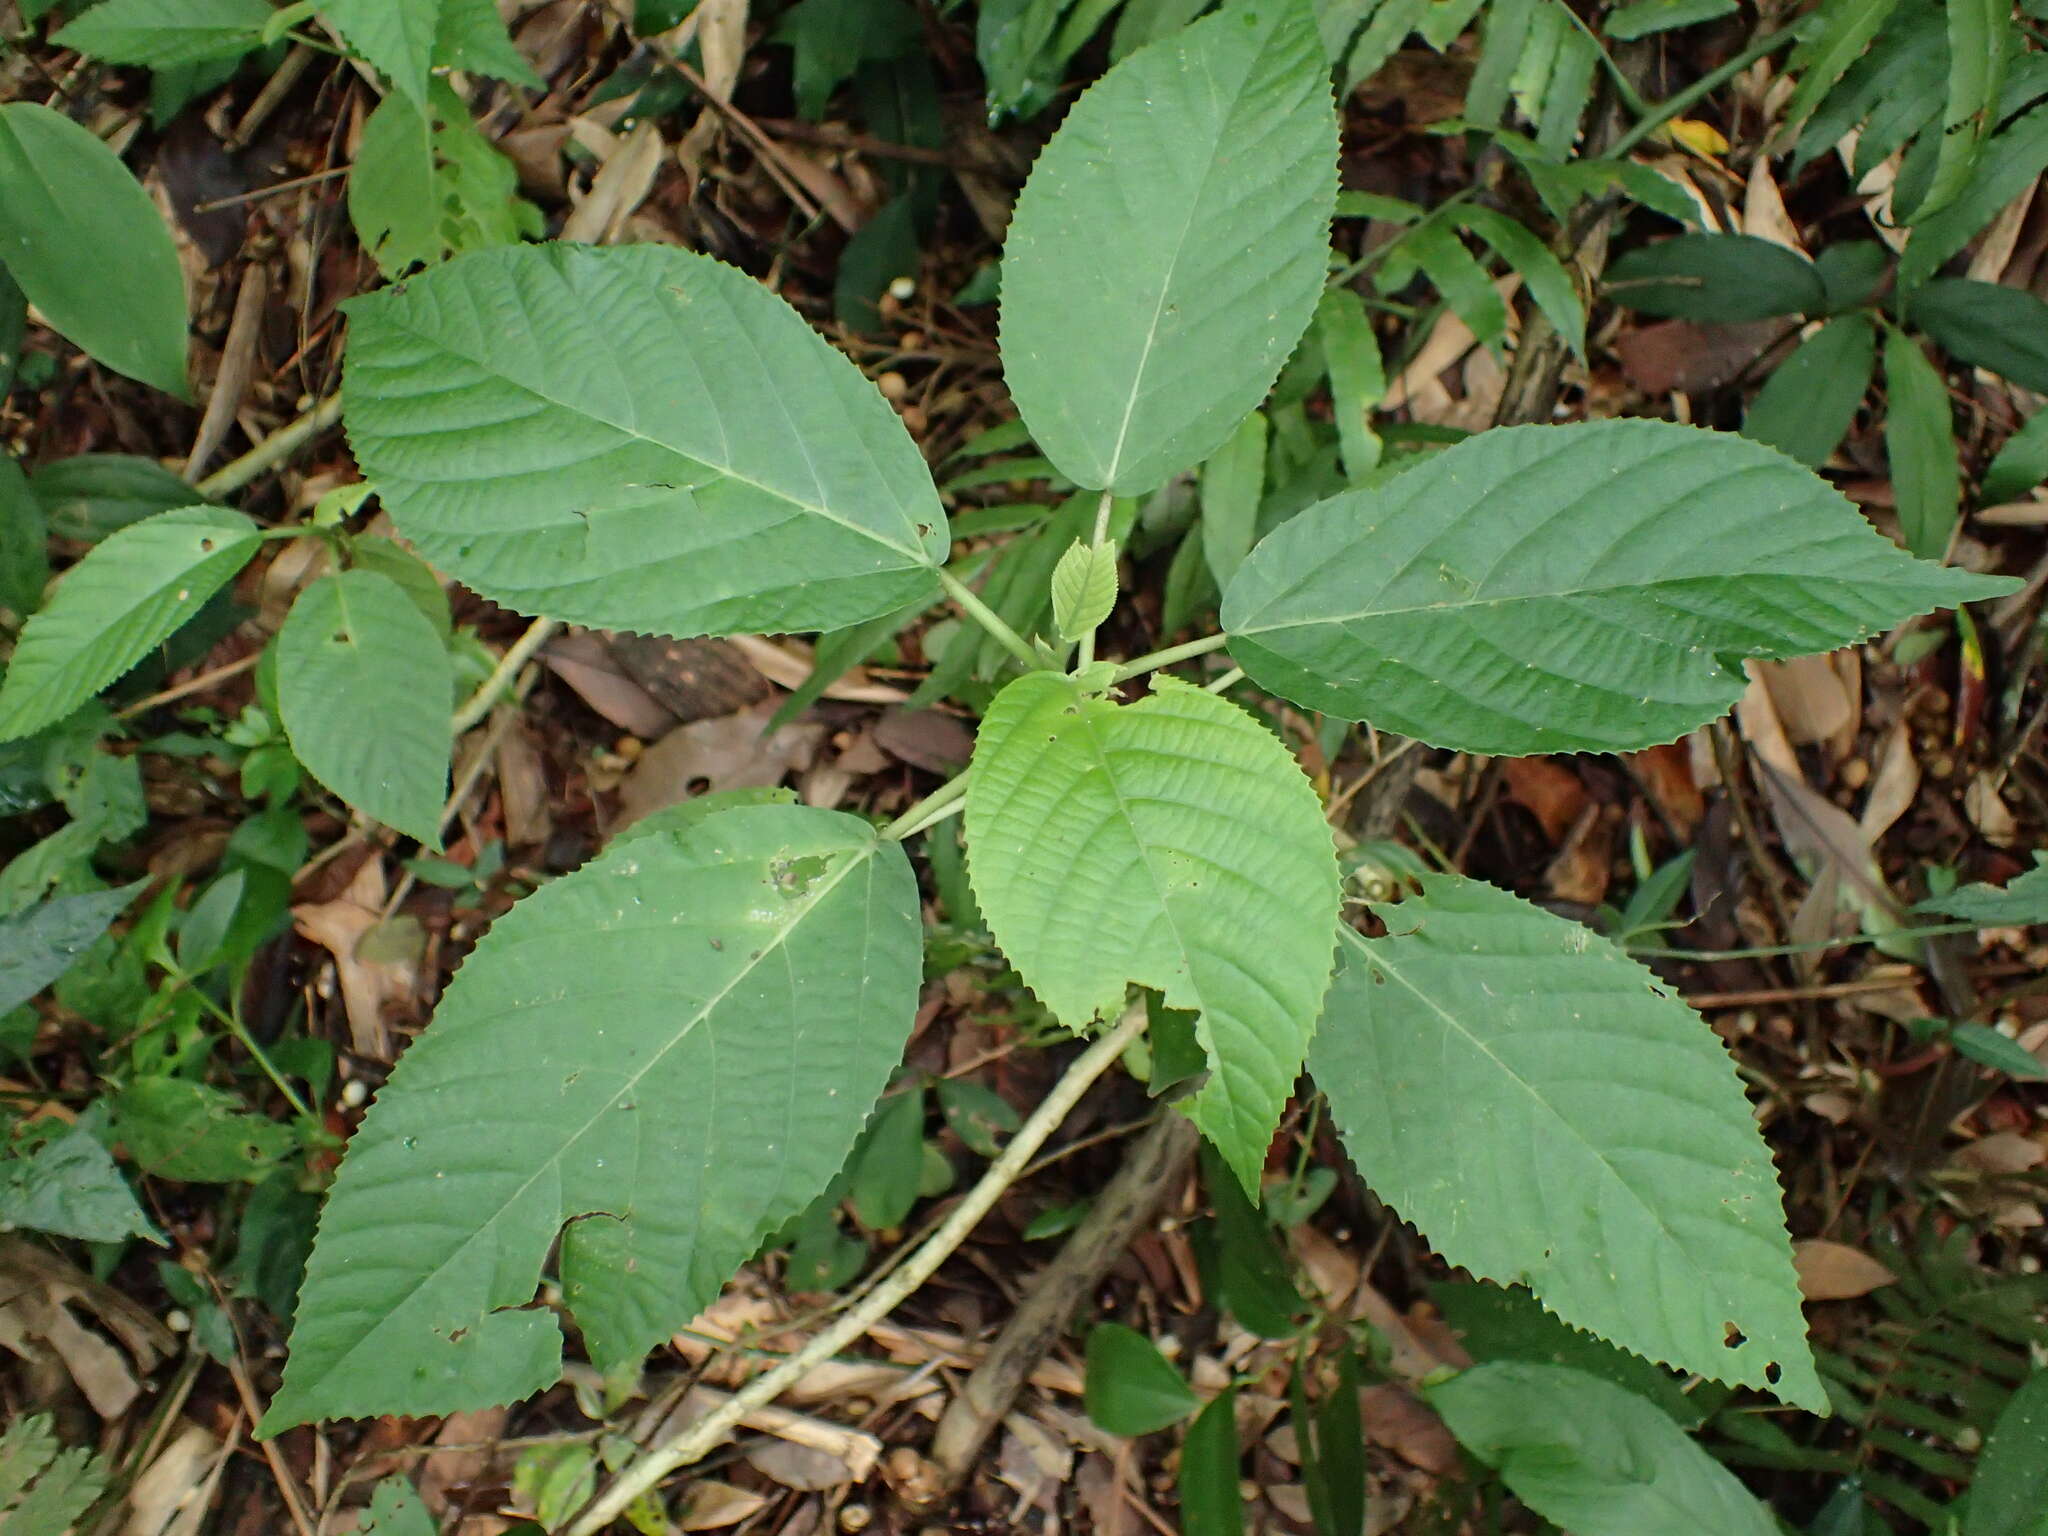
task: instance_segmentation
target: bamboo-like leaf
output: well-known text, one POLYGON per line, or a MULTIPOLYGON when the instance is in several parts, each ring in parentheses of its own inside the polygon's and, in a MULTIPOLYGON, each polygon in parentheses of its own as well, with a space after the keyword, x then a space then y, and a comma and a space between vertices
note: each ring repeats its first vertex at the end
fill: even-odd
POLYGON ((1888 328, 1884 344, 1887 407, 1885 441, 1901 530, 1907 550, 1923 559, 1940 560, 1946 551, 1960 512, 1960 474, 1946 382, 1922 352, 1919 342, 1898 329, 1888 328))

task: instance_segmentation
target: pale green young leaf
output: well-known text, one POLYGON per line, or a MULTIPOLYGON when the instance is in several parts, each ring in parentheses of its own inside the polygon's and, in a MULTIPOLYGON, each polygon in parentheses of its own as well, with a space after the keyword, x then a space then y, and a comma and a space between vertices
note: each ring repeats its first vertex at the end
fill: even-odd
POLYGON ((282 1389, 262 1427, 267 1434, 313 1418, 438 1413, 514 1401, 558 1380, 562 1338, 551 1312, 530 1305, 558 1235, 564 1296, 600 1369, 626 1364, 697 1315, 766 1236, 802 1212, 838 1172, 904 1047, 922 975, 918 886, 903 850, 844 812, 765 804, 655 825, 519 903, 487 932, 353 1137, 325 1211, 301 1296, 282 1389))
POLYGON ((1234 576, 1221 610, 1233 659, 1266 688, 1304 706, 1463 750, 1492 753, 1623 750, 1671 740, 1728 709, 1745 687, 1744 658, 1781 658, 1845 646, 1922 611, 2012 591, 2013 582, 1917 563, 1875 532, 1848 501, 1801 465, 1739 437, 1654 421, 1616 420, 1570 426, 1501 428, 1460 443, 1377 488, 1345 492, 1298 515, 1265 538, 1234 576))
POLYGON ((168 69, 219 59, 237 57, 261 44, 263 28, 274 10, 267 0, 103 0, 51 35, 51 42, 105 62, 168 69))
POLYGON ((1385 395, 1386 383, 1380 346, 1360 296, 1350 288, 1327 288, 1318 305, 1315 323, 1329 377, 1333 411, 1347 481, 1355 485, 1378 466, 1383 445, 1371 426, 1373 409, 1385 395))
POLYGON ((1897 280, 1901 290, 1909 290, 1928 280, 1986 227, 2013 199, 2032 187, 2048 164, 2048 104, 2026 113, 1986 143, 1977 172, 1948 206, 1914 223, 1905 249, 1900 255, 1897 280))
POLYGON ((1113 540, 1095 546, 1076 538, 1059 560, 1050 579, 1055 632, 1063 642, 1077 642, 1103 622, 1115 606, 1118 588, 1117 545, 1113 540))
POLYGON ((380 1481, 374 1490, 365 1518, 366 1522, 358 1527, 358 1536, 436 1536, 437 1526, 410 1482, 402 1475, 391 1475, 380 1481))
MULTIPOLYGON (((21 1455, 34 1484, 0 1508, 0 1524, 10 1536, 68 1536, 77 1520, 106 1489, 106 1465, 85 1447, 72 1447, 50 1455, 39 1446, 16 1453, 13 1428, 5 1440, 0 1440, 0 1458, 11 1459, 10 1453, 21 1455)), ((47 1432, 47 1419, 39 1421, 47 1432)))
POLYGON ((875 387, 774 295, 732 267, 678 248, 541 245, 472 253, 353 304, 343 399, 353 449, 400 529, 428 562, 503 605, 576 623, 673 635, 841 628, 938 595, 935 571, 946 555, 946 519, 917 448, 875 387))
POLYGON ((365 122, 348 185, 349 214, 359 238, 386 276, 396 276, 411 266, 432 264, 450 253, 511 244, 539 227, 534 209, 517 197, 517 169, 479 131, 463 103, 445 80, 430 80, 425 114, 402 94, 389 94, 365 122))
POLYGON ((100 363, 182 399, 191 399, 186 373, 186 305, 183 276, 171 237, 151 198, 106 144, 80 124, 38 103, 16 102, 0 106, 0 252, 15 282, 48 323, 100 363))
POLYGON ((1332 838, 1313 788, 1276 737, 1234 704, 1161 674, 1148 697, 1128 707, 1087 696, 1070 679, 1040 672, 1020 678, 997 695, 977 734, 965 815, 971 878, 989 929, 1027 984, 1070 1027, 1121 1011, 1129 983, 1158 988, 1170 1007, 1199 1011, 1196 1031, 1210 1062, 1210 1079, 1184 1107, 1255 1194, 1265 1151, 1298 1074, 1329 974, 1331 937, 1339 890, 1332 838))
POLYGON ((1373 0, 1365 8, 1368 19, 1343 61, 1341 78, 1346 96, 1379 71, 1411 33, 1428 21, 1433 0, 1373 0))
POLYGON ((1424 1394, 1466 1450, 1499 1473, 1518 1498, 1546 1520, 1585 1536, 1778 1536, 1781 1528, 1771 1512, 1730 1472, 1651 1404, 1620 1387, 1569 1367, 1516 1362, 1479 1365, 1424 1389, 1424 1394))
POLYGON ((1259 511, 1265 485, 1269 425, 1264 413, 1253 411, 1204 463, 1199 477, 1203 553, 1220 587, 1248 554, 1256 538, 1259 511))
POLYGON ((422 108, 426 106, 428 81, 442 6, 441 0, 324 0, 320 8, 322 18, 338 32, 348 47, 381 75, 391 87, 422 108))
POLYGON ((1141 494, 1212 453, 1265 394, 1309 321, 1323 282, 1335 189, 1336 126, 1325 59, 1310 7, 1281 0, 1247 0, 1131 55, 1079 98, 1040 157, 1018 201, 1002 263, 1001 348, 1007 382, 1035 441, 1060 472, 1083 488, 1141 494))
POLYGON ((1825 464, 1848 430, 1868 390, 1876 354, 1876 331, 1868 315, 1850 314, 1831 319, 1803 341, 1773 372, 1745 414, 1741 434, 1816 469, 1825 464))
POLYGON ((299 593, 276 639, 279 712, 294 755, 315 779, 362 813, 435 848, 440 846, 440 813, 448 782, 453 679, 447 649, 430 620, 396 582, 374 571, 357 569, 320 578, 299 593))
POLYGON ((64 576, 44 606, 28 620, 0 686, 0 741, 28 735, 58 720, 117 679, 200 610, 207 600, 242 568, 261 543, 261 532, 243 515, 217 506, 194 506, 162 513, 109 535, 64 576))
POLYGON ((1727 1050, 1703 1020, 1659 987, 1650 973, 1591 931, 1485 884, 1455 876, 1425 875, 1419 897, 1380 910, 1391 931, 1379 940, 1340 929, 1341 962, 1309 1062, 1360 1175, 1452 1264, 1501 1283, 1525 1284, 1559 1317, 1646 1357, 1716 1379, 1759 1387, 1820 1413, 1828 1403, 1810 1360, 1774 1168, 1727 1050))
POLYGON ((1887 405, 1885 441, 1901 532, 1907 550, 1924 560, 1942 559, 1960 513, 1960 472, 1946 382, 1914 338, 1896 328, 1887 328, 1883 351, 1887 405))

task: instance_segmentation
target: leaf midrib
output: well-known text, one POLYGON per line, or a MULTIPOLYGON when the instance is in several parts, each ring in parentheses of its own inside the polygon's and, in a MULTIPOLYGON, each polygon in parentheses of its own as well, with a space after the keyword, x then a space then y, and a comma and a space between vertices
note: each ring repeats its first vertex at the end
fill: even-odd
MULTIPOLYGON (((613 1110, 616 1104, 716 1011, 724 999, 772 955, 780 953, 789 936, 853 869, 863 867, 881 848, 879 840, 851 848, 844 869, 830 876, 815 896, 805 898, 776 935, 734 972, 728 983, 702 1005, 603 1105, 571 1134, 563 1138, 558 1149, 536 1164, 528 1178, 504 1201, 479 1222, 447 1258, 403 1293, 402 1301, 410 1303, 431 1286, 500 1220, 548 1169, 556 1165, 576 1143, 613 1110)), ((321 1376, 322 1382, 359 1351, 398 1308, 393 1304, 380 1308, 371 1327, 358 1336, 321 1376)), ((491 1308, 482 1315, 487 1316, 500 1309, 491 1308)))
POLYGON ((1583 1147, 1641 1211, 1703 1285, 1725 1302, 1721 1289, 1677 1235, 1596 1144, 1589 1140, 1528 1080, 1460 1022, 1429 993, 1409 979, 1385 951, 1369 947, 1368 941, 1346 925, 1339 925, 1343 939, 1359 951, 1363 963, 1382 971, 1411 994, 1447 1028, 1496 1066, 1509 1081, 1524 1091, 1543 1116, 1563 1129, 1571 1141, 1583 1147))
MULTIPOLYGON (((483 371, 486 376, 553 409, 603 425, 629 441, 651 446, 689 463, 703 466, 719 476, 840 526, 895 553, 913 556, 913 564, 932 568, 921 543, 900 544, 870 528, 837 513, 830 508, 769 485, 725 463, 712 462, 581 404, 570 404, 549 391, 515 377, 491 361, 387 312, 380 322, 483 371)), ((906 508, 897 503, 896 510, 911 530, 917 525, 906 508)), ((862 445, 872 462, 872 450, 862 445)), ((759 354, 758 343, 753 343, 756 358, 759 354)), ((807 445, 802 447, 809 462, 807 445)))

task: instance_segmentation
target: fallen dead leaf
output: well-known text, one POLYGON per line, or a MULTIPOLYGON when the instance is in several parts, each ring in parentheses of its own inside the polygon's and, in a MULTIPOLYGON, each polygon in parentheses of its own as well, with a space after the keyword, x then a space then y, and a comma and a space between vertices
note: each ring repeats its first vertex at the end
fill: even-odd
POLYGON ((699 1531, 719 1529, 738 1524, 765 1508, 769 1500, 762 1494, 740 1489, 728 1483, 706 1479, 695 1479, 690 1482, 682 1503, 673 1518, 675 1527, 682 1531, 699 1531))
POLYGON ((329 951, 333 959, 355 1053, 385 1063, 393 1059, 387 1012, 388 1004, 412 997, 418 984, 417 962, 401 956, 370 957, 364 953, 366 939, 383 926, 381 911, 387 893, 381 860, 373 857, 364 861, 344 893, 334 901, 296 906, 292 910, 296 932, 329 951))
POLYGON ((1950 1159, 1951 1164, 1986 1176, 2012 1175, 2025 1172, 2041 1164, 2048 1153, 2039 1142, 2018 1132, 2004 1131, 1980 1138, 1957 1149, 1950 1159))
POLYGON ((1808 1239, 1793 1243, 1795 1268, 1803 1297, 1809 1302, 1853 1299, 1896 1281, 1897 1277, 1887 1267, 1858 1248, 1825 1239, 1808 1239))
POLYGON ((661 738, 677 723, 677 717, 628 676, 598 636, 588 631, 574 630, 557 636, 540 652, 540 659, 600 716, 634 736, 649 740, 661 738))
POLYGON ((774 707, 766 703, 748 711, 683 725, 671 731, 643 753, 620 785, 621 825, 627 825, 662 807, 678 804, 698 794, 736 788, 776 786, 792 772, 808 768, 826 731, 822 723, 794 721, 769 734, 763 734, 774 707))
POLYGON ((1456 1442, 1436 1412, 1403 1385, 1380 1383, 1360 1390, 1360 1417, 1366 1439, 1422 1469, 1442 1475, 1457 1469, 1460 1457, 1456 1442))
POLYGON ((1797 657, 1788 661, 1755 663, 1753 673, 1767 688, 1787 736, 1794 744, 1814 744, 1830 741, 1852 717, 1852 706, 1842 679, 1826 654, 1797 657))
POLYGON ((1581 777, 1565 764, 1547 757, 1509 758, 1501 764, 1507 799, 1527 809, 1535 817, 1553 847, 1562 844, 1590 801, 1581 777))

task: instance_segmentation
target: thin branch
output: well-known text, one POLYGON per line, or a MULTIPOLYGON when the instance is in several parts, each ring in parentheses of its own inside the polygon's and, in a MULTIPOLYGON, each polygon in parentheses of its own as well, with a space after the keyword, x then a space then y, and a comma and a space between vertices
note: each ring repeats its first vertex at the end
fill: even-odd
POLYGON ((1220 633, 1143 655, 1119 666, 1114 681, 1121 682, 1223 648, 1228 642, 1228 637, 1220 633))
POLYGON ((504 654, 493 671, 453 716, 450 733, 458 737, 482 721, 529 660, 561 627, 557 621, 545 617, 534 620, 520 638, 504 654))
POLYGON ((1042 665, 1038 657, 1010 625, 997 614, 970 588, 950 571, 941 568, 936 574, 944 590, 963 610, 993 636, 1027 671, 1042 670, 1042 665))
POLYGON ((1074 1062, 948 1219, 888 1283, 877 1287, 866 1300, 786 1361, 747 1384, 720 1408, 701 1417, 668 1443, 647 1447, 615 1476, 609 1485, 564 1529, 563 1536, 596 1536, 638 1498, 675 1470, 698 1461, 724 1441, 750 1412, 769 1402, 815 1366, 849 1346, 919 1288, 964 1241, 1016 1179, 1094 1081, 1115 1062, 1146 1025, 1144 1010, 1133 1010, 1118 1025, 1088 1047, 1074 1062))
POLYGON ((219 498, 240 489, 289 457, 308 442, 339 423, 342 413, 341 397, 337 394, 320 401, 304 415, 273 432, 249 451, 198 483, 193 489, 207 498, 219 498))

